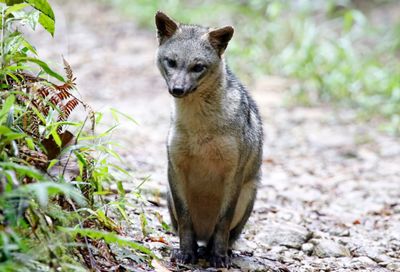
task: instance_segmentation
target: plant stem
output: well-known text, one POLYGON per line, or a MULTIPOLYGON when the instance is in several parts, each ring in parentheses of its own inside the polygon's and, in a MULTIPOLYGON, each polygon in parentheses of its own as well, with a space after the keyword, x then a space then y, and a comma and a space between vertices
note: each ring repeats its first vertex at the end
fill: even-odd
POLYGON ((1 34, 1 41, 0 39, 1 45, 1 69, 3 69, 5 64, 4 48, 4 44, 5 28, 5 13, 5 8, 2 8, 2 17, 1 34))

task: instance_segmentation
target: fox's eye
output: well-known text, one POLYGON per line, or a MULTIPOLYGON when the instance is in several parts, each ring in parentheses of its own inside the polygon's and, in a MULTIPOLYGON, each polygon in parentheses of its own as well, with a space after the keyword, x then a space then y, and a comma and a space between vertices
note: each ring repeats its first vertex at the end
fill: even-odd
POLYGON ((202 64, 198 64, 194 65, 191 69, 192 72, 199 73, 205 70, 206 66, 202 64))
POLYGON ((168 67, 172 68, 176 68, 177 66, 177 62, 175 60, 171 59, 166 59, 166 60, 168 67))

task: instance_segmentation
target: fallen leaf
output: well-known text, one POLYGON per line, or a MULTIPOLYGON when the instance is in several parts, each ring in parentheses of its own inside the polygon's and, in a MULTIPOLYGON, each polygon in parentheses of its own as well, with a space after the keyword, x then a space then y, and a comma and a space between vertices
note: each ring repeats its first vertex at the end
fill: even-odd
POLYGON ((165 237, 148 237, 147 240, 153 242, 158 242, 163 243, 168 245, 168 242, 163 238, 165 237))
POLYGON ((58 135, 60 136, 61 143, 61 147, 57 145, 52 135, 47 139, 43 139, 41 143, 45 148, 47 152, 48 159, 51 160, 57 157, 60 153, 62 149, 66 146, 73 140, 74 136, 71 132, 67 131, 66 131, 58 135))
POLYGON ((276 164, 276 162, 271 158, 267 158, 263 160, 263 163, 274 164, 276 164))

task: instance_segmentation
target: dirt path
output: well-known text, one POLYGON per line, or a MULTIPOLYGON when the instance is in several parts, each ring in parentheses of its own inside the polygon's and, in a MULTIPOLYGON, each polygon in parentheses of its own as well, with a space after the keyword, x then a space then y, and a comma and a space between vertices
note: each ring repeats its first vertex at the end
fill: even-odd
MULTIPOLYGON (((264 150, 263 176, 255 209, 242 237, 237 243, 234 252, 238 255, 234 260, 237 271, 400 271, 400 144, 398 139, 382 135, 370 124, 359 124, 354 111, 335 111, 328 107, 305 108, 285 106, 287 82, 281 79, 267 77, 248 84, 261 109, 266 136, 264 150)), ((35 42, 42 55, 58 63, 60 51, 69 60, 78 78, 78 86, 83 97, 98 111, 113 107, 134 117, 140 125, 123 121, 121 128, 115 134, 114 139, 121 144, 120 152, 127 163, 128 170, 134 173, 134 180, 125 182, 125 188, 135 188, 142 178, 151 176, 143 186, 143 197, 154 203, 132 201, 132 206, 128 210, 134 219, 143 208, 149 218, 147 229, 152 237, 164 237, 168 245, 154 239, 145 243, 166 260, 171 246, 176 246, 177 241, 174 236, 163 232, 158 221, 158 213, 168 222, 166 203, 163 197, 166 190, 166 165, 165 142, 168 127, 171 97, 167 93, 165 86, 154 64, 156 44, 154 33, 141 30, 114 11, 93 1, 81 1, 79 10, 71 3, 56 7, 59 22, 57 39, 51 42, 44 36, 35 42)), ((140 239, 142 234, 128 225, 126 229, 129 236, 140 239)), ((180 270, 190 270, 187 266, 180 270)), ((175 268, 166 262, 167 267, 175 268)))

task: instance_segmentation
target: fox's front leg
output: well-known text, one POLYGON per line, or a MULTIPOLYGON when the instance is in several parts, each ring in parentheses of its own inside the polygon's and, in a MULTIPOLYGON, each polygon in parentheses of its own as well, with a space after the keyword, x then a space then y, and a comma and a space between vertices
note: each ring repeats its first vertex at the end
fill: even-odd
POLYGON ((187 204, 184 197, 182 187, 184 183, 184 175, 178 171, 175 171, 169 162, 168 171, 168 176, 172 201, 172 205, 171 218, 175 219, 177 231, 179 236, 180 244, 179 249, 173 249, 171 256, 171 261, 176 261, 182 263, 195 263, 197 260, 197 243, 192 223, 187 204))
POLYGON ((208 247, 211 249, 210 260, 210 265, 216 267, 224 267, 228 268, 231 265, 230 258, 228 255, 229 243, 229 237, 231 224, 234 216, 235 210, 239 196, 242 183, 242 174, 232 170, 232 174, 225 179, 226 184, 225 189, 223 200, 223 205, 219 216, 219 220, 215 228, 212 238, 208 247))

